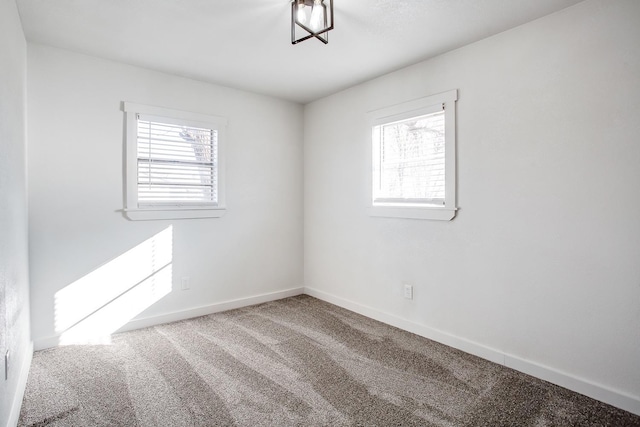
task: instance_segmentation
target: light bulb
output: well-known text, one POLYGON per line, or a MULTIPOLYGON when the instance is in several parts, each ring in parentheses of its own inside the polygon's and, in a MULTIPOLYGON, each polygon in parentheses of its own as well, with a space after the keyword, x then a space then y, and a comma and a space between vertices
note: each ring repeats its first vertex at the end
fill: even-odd
POLYGON ((313 6, 309 23, 309 26, 312 31, 316 32, 323 28, 324 24, 324 11, 322 3, 322 0, 314 0, 314 4, 313 6))
POLYGON ((299 23, 305 24, 307 19, 305 10, 305 6, 304 2, 299 2, 297 6, 297 19, 299 23))

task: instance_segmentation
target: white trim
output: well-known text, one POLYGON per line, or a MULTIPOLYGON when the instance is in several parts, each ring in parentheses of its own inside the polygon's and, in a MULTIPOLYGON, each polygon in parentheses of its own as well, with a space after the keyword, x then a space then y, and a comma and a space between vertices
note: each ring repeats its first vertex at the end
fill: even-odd
MULTIPOLYGON (((133 330, 157 325, 206 315, 268 302, 303 294, 305 288, 299 287, 285 290, 266 293, 248 297, 240 298, 179 311, 171 312, 154 316, 135 318, 113 333, 133 330)), ((35 350, 39 350, 59 346, 60 334, 52 336, 46 337, 34 340, 35 350)))
POLYGON ((185 111, 146 105, 128 102, 123 102, 123 111, 129 113, 138 113, 167 118, 180 119, 189 122, 198 122, 205 125, 211 123, 218 124, 221 126, 226 126, 227 121, 224 117, 185 111))
POLYGON ((478 356, 498 364, 504 364, 504 356, 497 350, 472 341, 467 340, 436 329, 425 326, 397 316, 389 313, 383 312, 371 307, 349 300, 309 287, 304 287, 304 293, 317 298, 373 319, 438 342, 478 356))
POLYGON ((124 175, 125 189, 125 208, 136 208, 138 204, 138 191, 135 182, 137 175, 137 144, 133 143, 137 138, 137 122, 136 113, 132 111, 126 111, 127 102, 125 104, 126 118, 125 124, 126 128, 125 153, 125 171, 124 175))
POLYGON ((524 373, 560 386, 587 396, 635 414, 640 416, 640 398, 628 394, 611 388, 604 385, 595 383, 588 380, 579 378, 565 372, 511 355, 505 354, 505 366, 524 373))
POLYGON ((171 109, 127 102, 123 102, 122 108, 125 113, 125 130, 126 128, 124 179, 125 185, 125 216, 131 220, 193 219, 198 218, 218 218, 224 215, 226 206, 226 164, 226 160, 227 119, 223 117, 171 109), (167 120, 168 123, 179 123, 216 129, 218 135, 217 140, 217 203, 215 207, 202 206, 198 208, 167 206, 151 206, 144 208, 138 207, 137 166, 137 114, 145 115, 167 120))
POLYGON ((456 102, 458 98, 458 90, 454 89, 449 91, 408 101, 390 106, 367 112, 369 128, 366 154, 369 161, 367 182, 369 195, 368 212, 370 216, 416 219, 441 220, 450 220, 454 218, 457 210, 456 183, 456 102), (374 146, 376 142, 373 136, 373 128, 380 125, 436 112, 444 110, 445 120, 445 198, 443 207, 409 202, 405 203, 399 202, 392 205, 386 204, 380 199, 376 200, 374 188, 377 180, 373 176, 376 153, 374 146))
POLYGON ((390 106, 371 111, 367 113, 370 121, 374 121, 379 118, 395 118, 395 115, 402 118, 411 117, 415 111, 437 111, 428 109, 434 106, 455 102, 458 98, 457 93, 457 89, 453 89, 445 92, 415 99, 390 106))
POLYGON ((638 415, 640 415, 640 398, 575 376, 535 362, 526 360, 490 347, 399 317, 393 314, 383 312, 371 307, 355 302, 309 287, 304 287, 304 293, 317 298, 387 324, 416 334, 474 355, 560 386, 638 415))
MULTIPOLYGON (((441 97, 440 101, 433 104, 429 104, 434 96, 411 101, 405 104, 400 104, 367 113, 369 117, 371 126, 378 126, 392 123, 404 120, 409 118, 442 112, 444 109, 444 103, 441 97)), ((452 102, 456 100, 454 98, 452 102)))
POLYGON ((157 208, 153 209, 124 209, 123 211, 127 218, 131 220, 152 220, 175 219, 186 219, 209 218, 217 218, 221 217, 226 213, 226 209, 218 208, 200 208, 186 209, 157 208))
POLYGON ((250 306, 303 294, 304 288, 300 287, 285 290, 272 292, 249 297, 235 299, 209 305, 203 306, 181 311, 167 313, 162 315, 139 318, 136 318, 129 322, 116 332, 121 332, 143 328, 147 327, 206 315, 250 306))
POLYGON ((19 418, 23 399, 27 384, 28 376, 33 357, 34 347, 34 342, 29 342, 25 356, 22 360, 22 364, 19 371, 19 375, 16 392, 13 397, 13 400, 10 409, 9 417, 7 423, 7 427, 13 427, 18 425, 19 418))
POLYGON ((34 351, 38 351, 59 346, 60 342, 60 335, 55 335, 36 339, 34 339, 34 351))
POLYGON ((434 207, 419 207, 393 206, 373 206, 368 208, 369 216, 383 217, 417 219, 450 220, 454 218, 457 210, 456 208, 434 207))

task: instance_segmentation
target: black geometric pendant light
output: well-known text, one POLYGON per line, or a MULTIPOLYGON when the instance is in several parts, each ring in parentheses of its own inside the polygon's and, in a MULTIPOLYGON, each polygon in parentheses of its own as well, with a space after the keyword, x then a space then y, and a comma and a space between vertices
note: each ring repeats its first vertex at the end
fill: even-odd
POLYGON ((328 43, 328 32, 334 28, 333 23, 333 0, 291 0, 291 40, 293 45, 311 38, 315 38, 326 44, 328 43), (326 5, 326 1, 328 1, 328 6, 326 5))

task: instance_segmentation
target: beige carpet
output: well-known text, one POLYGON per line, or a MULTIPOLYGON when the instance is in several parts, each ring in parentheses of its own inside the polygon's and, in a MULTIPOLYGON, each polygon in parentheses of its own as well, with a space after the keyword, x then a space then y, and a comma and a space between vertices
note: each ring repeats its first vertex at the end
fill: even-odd
POLYGON ((307 296, 299 296, 256 306, 116 335, 111 345, 64 347, 38 352, 34 356, 20 418, 20 426, 426 426, 640 426, 640 417, 431 341, 372 320, 307 296))

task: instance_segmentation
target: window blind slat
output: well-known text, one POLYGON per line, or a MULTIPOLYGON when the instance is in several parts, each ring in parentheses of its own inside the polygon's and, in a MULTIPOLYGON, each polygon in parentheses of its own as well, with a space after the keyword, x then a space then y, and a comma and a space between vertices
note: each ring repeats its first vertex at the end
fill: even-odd
POLYGON ((138 157, 138 198, 140 206, 151 203, 178 204, 186 202, 204 204, 217 204, 217 130, 139 119, 138 124, 138 143, 137 147, 138 157))

